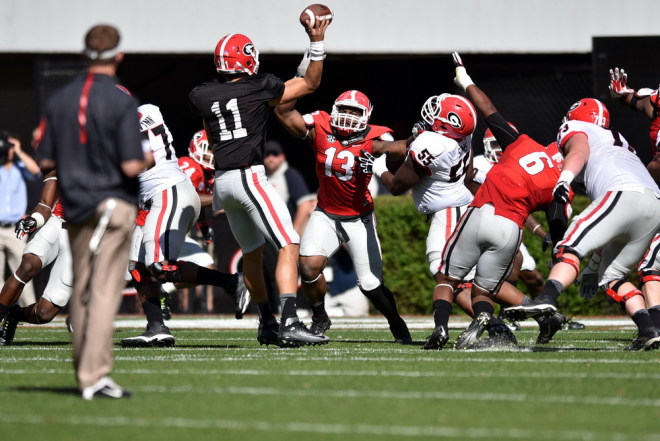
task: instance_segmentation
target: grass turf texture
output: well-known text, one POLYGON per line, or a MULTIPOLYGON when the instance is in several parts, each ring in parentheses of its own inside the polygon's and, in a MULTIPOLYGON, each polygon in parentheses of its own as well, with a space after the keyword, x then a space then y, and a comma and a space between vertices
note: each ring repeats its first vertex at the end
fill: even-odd
POLYGON ((392 343, 389 330, 334 326, 327 334, 333 339, 327 346, 289 349, 259 347, 254 329, 175 329, 176 347, 168 349, 122 349, 118 341, 143 329, 116 329, 114 380, 134 393, 132 399, 83 401, 75 392, 68 332, 62 328, 19 327, 14 345, 1 348, 0 420, 4 439, 55 440, 284 440, 299 439, 328 440, 416 439, 501 440, 660 440, 659 416, 660 351, 630 353, 622 351, 634 335, 632 328, 590 326, 584 331, 560 331, 549 345, 535 346, 537 328, 526 326, 516 333, 521 349, 501 351, 453 351, 450 346, 462 329, 450 328, 451 343, 442 351, 422 351, 421 345, 431 329, 411 327, 415 345, 403 346, 392 343))

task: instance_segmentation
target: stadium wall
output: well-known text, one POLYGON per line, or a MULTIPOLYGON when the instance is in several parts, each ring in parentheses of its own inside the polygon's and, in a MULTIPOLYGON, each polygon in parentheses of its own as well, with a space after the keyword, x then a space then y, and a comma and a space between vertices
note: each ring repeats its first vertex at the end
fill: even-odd
MULTIPOLYGON (((336 17, 328 33, 328 48, 332 53, 351 54, 432 54, 457 50, 466 53, 584 53, 590 50, 592 36, 623 35, 629 36, 652 35, 657 32, 657 18, 660 14, 660 2, 653 0, 626 2, 611 0, 408 0, 327 0, 327 4, 334 10, 336 17)), ((102 22, 118 25, 124 37, 124 50, 133 53, 208 53, 223 34, 238 32, 250 35, 262 53, 281 54, 302 52, 306 40, 298 22, 299 13, 312 2, 308 0, 189 0, 185 2, 174 0, 116 0, 108 3, 95 0, 3 0, 0 18, 0 53, 74 53, 80 51, 82 35, 93 24, 102 22)))

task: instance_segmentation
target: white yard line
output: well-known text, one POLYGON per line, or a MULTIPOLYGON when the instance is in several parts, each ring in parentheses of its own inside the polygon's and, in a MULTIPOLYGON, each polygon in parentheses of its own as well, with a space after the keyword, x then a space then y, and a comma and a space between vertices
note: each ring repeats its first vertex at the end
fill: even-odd
MULTIPOLYGON (((510 379, 512 374, 505 372, 466 372, 454 371, 450 372, 436 371, 382 371, 322 370, 317 371, 295 370, 288 370, 280 371, 269 369, 172 369, 165 370, 156 369, 138 368, 134 369, 114 369, 113 373, 123 375, 147 375, 156 374, 160 376, 178 376, 182 375, 191 376, 227 375, 244 376, 280 376, 285 377, 292 376, 322 377, 324 378, 333 377, 343 378, 348 376, 361 377, 430 378, 503 378, 510 379)), ((516 378, 541 379, 564 379, 568 377, 578 379, 603 379, 621 381, 629 381, 633 380, 646 381, 660 380, 660 374, 611 373, 573 372, 554 373, 550 372, 525 372, 516 374, 516 378)), ((56 375, 71 375, 71 370, 67 368, 59 369, 18 369, 0 368, 0 374, 13 375, 51 374, 56 375)))
POLYGON ((638 433, 610 432, 606 433, 586 430, 574 431, 545 430, 541 429, 498 429, 490 427, 474 427, 470 428, 409 425, 324 423, 245 421, 226 419, 176 418, 151 418, 128 416, 102 417, 94 416, 44 416, 14 415, 10 413, 1 413, 0 422, 7 424, 20 424, 43 425, 47 427, 59 426, 82 426, 164 428, 199 430, 217 429, 244 432, 255 432, 305 433, 376 436, 426 437, 469 439, 490 439, 495 438, 520 439, 586 441, 624 441, 628 440, 641 441, 657 441, 660 437, 660 433, 638 433))
MULTIPOLYGON (((228 316, 207 316, 181 315, 166 322, 167 326, 173 329, 258 329, 258 318, 254 316, 246 316, 241 321, 228 316)), ((388 329, 388 325, 385 319, 379 316, 371 317, 345 318, 332 318, 332 330, 345 329, 388 329)), ((620 327, 634 329, 634 324, 630 318, 623 316, 613 316, 611 317, 580 317, 574 318, 588 327, 620 327)), ((119 316, 115 321, 115 328, 141 328, 146 326, 146 319, 142 316, 136 315, 132 316, 119 316)), ((433 329, 433 320, 431 316, 404 316, 409 328, 414 330, 433 329)), ((466 316, 452 316, 449 324, 451 329, 463 329, 469 325, 470 319, 466 316)), ((46 325, 40 325, 20 324, 27 327, 34 326, 61 328, 65 326, 64 317, 56 317, 52 322, 46 325)), ((519 323, 522 327, 536 328, 537 324, 532 319, 519 323)), ((309 318, 302 318, 304 322, 309 322, 309 318)))

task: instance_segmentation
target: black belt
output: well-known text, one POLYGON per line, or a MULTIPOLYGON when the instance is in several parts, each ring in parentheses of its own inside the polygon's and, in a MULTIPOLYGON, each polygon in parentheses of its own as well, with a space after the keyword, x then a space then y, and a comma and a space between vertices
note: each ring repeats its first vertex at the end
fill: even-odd
POLYGON ((3 228, 14 227, 15 225, 15 223, 11 222, 0 222, 0 227, 3 228))

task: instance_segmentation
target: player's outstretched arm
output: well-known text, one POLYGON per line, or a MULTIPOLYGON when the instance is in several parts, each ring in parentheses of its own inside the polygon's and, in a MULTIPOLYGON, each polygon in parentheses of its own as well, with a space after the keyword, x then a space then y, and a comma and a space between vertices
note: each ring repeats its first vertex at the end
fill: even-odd
POLYGON ((307 24, 307 32, 310 39, 309 56, 309 64, 302 78, 298 77, 293 78, 285 82, 285 89, 282 96, 271 100, 270 105, 284 104, 290 101, 296 100, 317 90, 320 85, 321 81, 323 66, 323 61, 325 57, 324 40, 325 33, 330 21, 324 18, 315 21, 313 25, 307 24))
POLYGON ((610 95, 613 99, 621 104, 629 107, 634 111, 645 113, 649 119, 653 119, 654 115, 654 107, 651 101, 651 96, 655 90, 647 88, 641 88, 637 91, 627 86, 628 74, 621 68, 616 67, 609 70, 610 82, 609 87, 610 95))
POLYGON ((487 124, 503 150, 505 149, 518 138, 519 134, 515 128, 511 126, 499 112, 486 94, 479 88, 474 83, 468 74, 458 53, 454 52, 452 56, 456 66, 454 82, 465 90, 468 96, 473 103, 482 114, 485 119, 487 124))
POLYGON ((394 160, 404 160, 407 154, 407 150, 409 145, 412 140, 412 136, 411 138, 393 141, 373 140, 373 151, 376 156, 386 154, 389 159, 394 160))
POLYGON ((492 102, 482 90, 478 88, 467 73, 460 56, 457 52, 453 52, 452 56, 455 64, 456 65, 454 82, 466 92, 470 99, 485 118, 497 112, 497 110, 492 102))
POLYGON ((287 103, 281 104, 276 107, 274 112, 278 120, 289 133, 295 137, 306 140, 311 140, 314 138, 311 132, 315 129, 308 130, 301 114, 294 108, 296 101, 294 100, 287 103))

